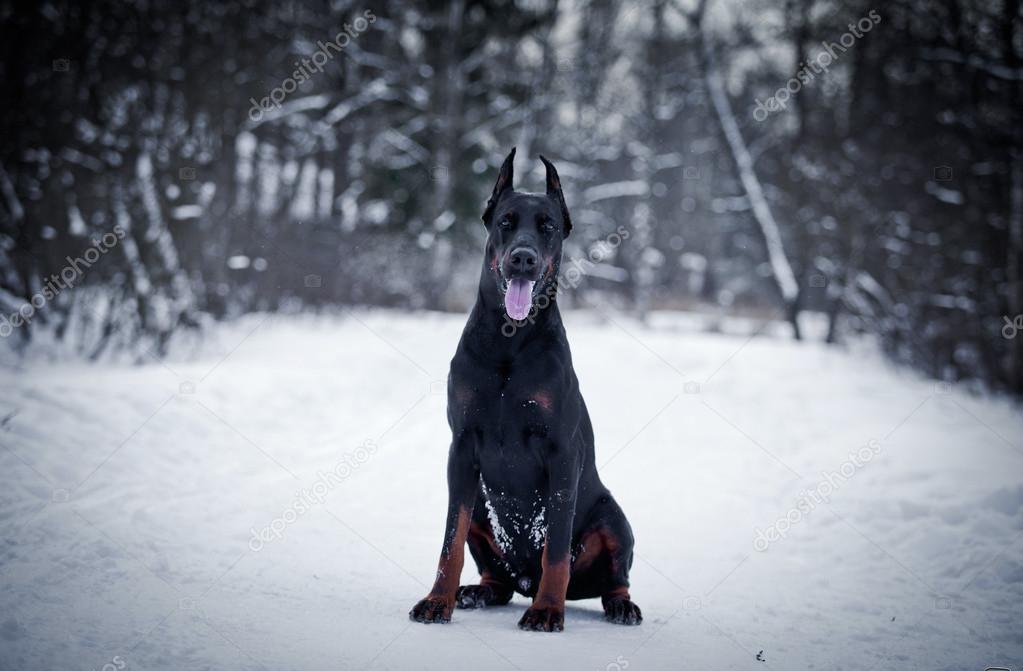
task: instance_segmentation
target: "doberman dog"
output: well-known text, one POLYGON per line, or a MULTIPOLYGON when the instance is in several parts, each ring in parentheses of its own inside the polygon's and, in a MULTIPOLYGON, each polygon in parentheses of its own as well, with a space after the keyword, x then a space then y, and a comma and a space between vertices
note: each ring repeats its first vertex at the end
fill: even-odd
POLYGON ((410 619, 425 623, 449 622, 454 608, 474 608, 507 604, 515 591, 534 600, 518 623, 522 630, 563 631, 565 600, 601 597, 606 620, 631 626, 642 622, 641 609, 630 599, 628 575, 633 559, 633 534, 624 513, 600 480, 594 462, 594 435, 573 366, 564 326, 556 302, 562 243, 573 228, 555 166, 541 155, 546 171, 546 194, 516 192, 512 186, 515 148, 504 161, 482 218, 489 233, 477 297, 453 359, 448 380, 448 421, 453 434, 447 462, 448 503, 446 525, 436 579, 430 593, 410 610, 410 619), (459 586, 466 542, 481 576, 479 584, 459 586))

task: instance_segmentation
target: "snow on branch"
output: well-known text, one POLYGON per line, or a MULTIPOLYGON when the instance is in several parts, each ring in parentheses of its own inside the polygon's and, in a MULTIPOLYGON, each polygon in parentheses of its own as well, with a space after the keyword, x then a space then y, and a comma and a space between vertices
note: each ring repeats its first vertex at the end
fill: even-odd
POLYGON ((976 54, 972 54, 967 57, 955 50, 948 48, 922 48, 920 53, 923 60, 967 65, 984 72, 995 78, 1010 81, 1023 81, 1023 69, 1017 69, 998 63, 986 60, 976 54))
POLYGON ((640 197, 648 194, 649 188, 646 182, 642 180, 627 180, 596 185, 586 189, 583 193, 583 201, 590 204, 603 200, 626 197, 640 197))
POLYGON ((319 94, 302 97, 282 104, 274 109, 268 110, 257 120, 250 119, 245 125, 245 130, 251 130, 265 123, 276 121, 291 115, 304 112, 324 109, 330 104, 332 96, 325 94, 319 94))
POLYGON ((5 200, 9 211, 14 221, 20 221, 24 216, 24 209, 20 201, 17 196, 14 186, 1 162, 0 165, 0 190, 3 194, 5 200))
POLYGON ((332 131, 333 127, 345 119, 352 113, 374 102, 382 100, 396 100, 397 96, 394 90, 382 79, 376 79, 368 84, 365 90, 354 96, 340 103, 333 108, 318 122, 317 134, 324 135, 332 131))

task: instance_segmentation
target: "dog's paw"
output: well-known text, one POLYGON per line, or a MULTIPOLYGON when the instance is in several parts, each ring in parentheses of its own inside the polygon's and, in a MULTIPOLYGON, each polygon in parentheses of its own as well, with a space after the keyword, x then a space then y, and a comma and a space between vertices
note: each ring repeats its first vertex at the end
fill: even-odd
POLYGON ((427 597, 418 602, 409 612, 409 618, 413 621, 425 623, 450 623, 453 605, 444 599, 440 598, 427 597))
POLYGON ((494 590, 489 585, 467 585, 459 587, 456 596, 456 607, 464 609, 472 609, 484 607, 494 602, 495 596, 494 590))
POLYGON ((507 604, 511 599, 512 594, 510 588, 505 594, 503 591, 494 589, 491 585, 480 584, 460 586, 456 594, 456 608, 469 609, 481 608, 486 606, 503 605, 507 604))
POLYGON ((639 625, 642 621, 642 614, 640 608, 630 600, 626 598, 615 598, 603 602, 604 611, 606 620, 611 623, 627 625, 639 625))
POLYGON ((564 627, 564 609, 537 607, 530 607, 523 615, 518 624, 520 629, 534 631, 557 632, 563 631, 564 627))

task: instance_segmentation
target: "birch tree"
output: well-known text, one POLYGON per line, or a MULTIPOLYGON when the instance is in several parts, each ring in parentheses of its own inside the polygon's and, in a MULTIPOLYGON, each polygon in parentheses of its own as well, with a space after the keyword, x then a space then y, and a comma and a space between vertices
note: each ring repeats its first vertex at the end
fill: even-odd
POLYGON ((691 22, 695 27, 702 57, 703 73, 708 93, 736 167, 742 185, 751 205, 752 213, 763 239, 773 278, 783 303, 786 317, 791 324, 795 339, 802 339, 798 321, 800 289, 785 249, 779 227, 755 171, 752 158, 738 125, 727 94, 714 50, 704 30, 703 19, 707 9, 707 0, 700 0, 697 7, 689 16, 691 22))

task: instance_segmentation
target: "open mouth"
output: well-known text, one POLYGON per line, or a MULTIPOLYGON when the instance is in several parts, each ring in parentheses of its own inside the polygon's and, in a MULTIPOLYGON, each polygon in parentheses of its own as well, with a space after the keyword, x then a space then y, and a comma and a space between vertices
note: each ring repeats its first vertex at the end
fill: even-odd
POLYGON ((509 317, 514 320, 522 320, 526 318, 532 305, 533 291, 537 282, 523 278, 515 278, 510 280, 505 279, 503 283, 505 309, 509 317))

